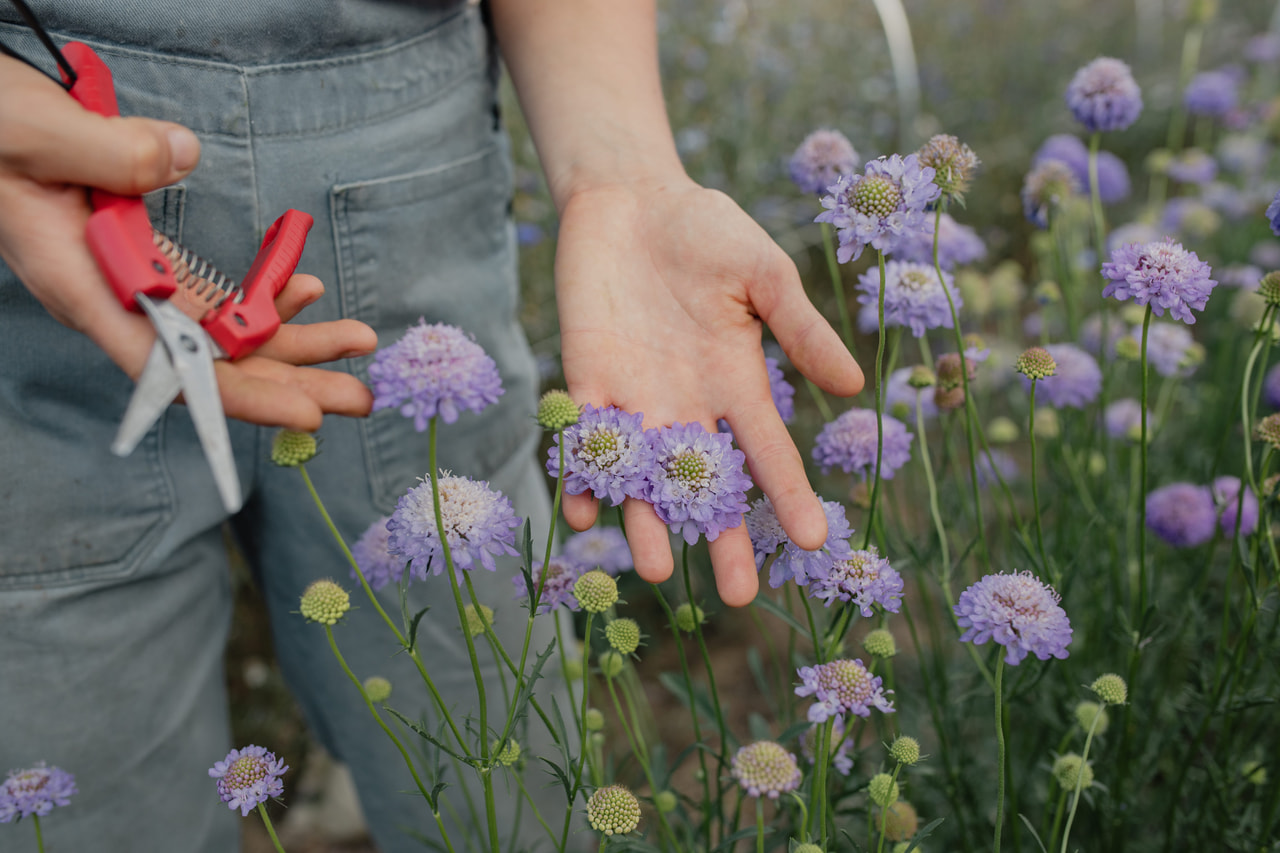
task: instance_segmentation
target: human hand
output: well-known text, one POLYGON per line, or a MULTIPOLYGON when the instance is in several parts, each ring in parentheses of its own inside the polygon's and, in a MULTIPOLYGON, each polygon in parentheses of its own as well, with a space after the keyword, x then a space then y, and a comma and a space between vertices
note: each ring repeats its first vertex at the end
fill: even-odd
MULTIPOLYGON (((808 301, 793 262, 732 200, 681 177, 667 181, 598 187, 575 193, 562 210, 556 274, 564 372, 573 399, 643 413, 646 427, 696 421, 714 433, 719 417, 728 421, 756 482, 771 499, 783 526, 796 544, 814 550, 826 540, 826 518, 805 474, 802 459, 772 401, 761 345, 761 324, 766 322, 794 365, 822 389, 848 397, 862 389, 863 374, 835 331, 808 301)), ((719 594, 726 604, 739 607, 753 600, 758 589, 757 572, 746 527, 740 524, 709 543, 719 594)), ((648 503, 629 499, 622 508, 637 572, 648 581, 659 582, 670 576, 674 564, 667 530, 648 503)), ((574 530, 586 529, 596 520, 597 504, 589 494, 564 496, 564 517, 574 530)))
MULTIPOLYGON (((175 124, 142 118, 103 117, 82 108, 52 80, 15 60, 0 55, 0 191, 0 255, 56 320, 90 337, 118 366, 135 379, 140 375, 156 336, 147 318, 123 309, 102 277, 83 237, 90 210, 85 187, 97 187, 122 195, 137 195, 172 183, 194 170, 199 158, 199 142, 189 130, 175 124)), ((310 431, 319 428, 324 413, 365 415, 373 399, 361 382, 347 374, 304 366, 374 351, 377 337, 365 324, 350 320, 308 325, 282 325, 275 336, 251 356, 232 362, 219 360, 215 366, 225 414, 255 423, 310 431)), ((312 276, 294 276, 275 300, 277 309, 286 322, 323 293, 323 286, 312 276)))

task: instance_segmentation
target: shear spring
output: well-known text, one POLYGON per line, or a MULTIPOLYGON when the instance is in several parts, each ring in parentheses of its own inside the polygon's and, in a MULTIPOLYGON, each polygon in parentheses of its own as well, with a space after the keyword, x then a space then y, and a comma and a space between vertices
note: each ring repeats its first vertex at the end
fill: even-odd
POLYGON ((243 289, 239 283, 225 275, 212 264, 190 250, 175 242, 159 231, 153 229, 153 241, 156 246, 170 261, 177 284, 183 287, 189 297, 202 299, 209 309, 218 309, 228 298, 238 303, 244 299, 243 289))

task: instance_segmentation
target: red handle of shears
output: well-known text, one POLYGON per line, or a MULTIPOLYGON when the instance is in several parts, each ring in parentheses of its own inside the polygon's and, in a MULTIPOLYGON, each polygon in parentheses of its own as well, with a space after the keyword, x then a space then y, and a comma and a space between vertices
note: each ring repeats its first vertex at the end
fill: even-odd
MULTIPOLYGON (((131 310, 139 311, 134 296, 140 292, 156 300, 169 298, 177 288, 170 263, 153 243, 151 224, 142 199, 136 196, 122 196, 95 189, 90 192, 93 211, 86 227, 86 240, 100 268, 122 305, 131 310)), ((63 46, 63 54, 78 76, 69 93, 85 108, 104 116, 117 116, 119 111, 110 70, 91 48, 82 43, 73 42, 63 46)))

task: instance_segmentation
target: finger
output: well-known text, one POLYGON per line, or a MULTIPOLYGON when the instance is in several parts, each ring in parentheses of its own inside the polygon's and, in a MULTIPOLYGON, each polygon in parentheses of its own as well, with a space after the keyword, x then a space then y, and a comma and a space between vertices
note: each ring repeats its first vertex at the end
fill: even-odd
POLYGON ((741 607, 751 603, 759 591, 759 580, 752 547, 745 525, 740 525, 723 532, 708 545, 719 596, 726 605, 733 607, 741 607))
POLYGON ((674 566, 674 561, 667 527, 657 516, 652 506, 644 501, 628 499, 623 502, 623 509, 626 534, 637 572, 646 582, 661 583, 671 576, 674 566))
POLYGON ((303 274, 294 274, 276 296, 274 303, 277 313, 283 323, 289 322, 302 310, 322 297, 325 289, 321 280, 314 276, 303 274))
POLYGON ((236 363, 245 373, 264 380, 268 380, 292 392, 301 392, 323 412, 356 417, 366 416, 372 409, 373 396, 369 389, 356 378, 344 372, 305 367, 297 367, 273 360, 257 356, 251 356, 236 363))
POLYGON ((562 505, 562 512, 566 522, 574 531, 581 532, 590 528, 595 524, 598 514, 598 501, 589 493, 584 493, 576 495, 564 494, 562 505))
POLYGON ((265 426, 272 426, 310 432, 320 429, 323 419, 323 410, 309 394, 298 388, 256 375, 244 368, 244 362, 233 364, 219 360, 215 365, 225 416, 265 426))
POLYGON ((377 347, 377 334, 363 322, 347 319, 335 321, 309 324, 282 324, 271 339, 258 349, 254 354, 292 365, 311 365, 331 362, 338 359, 366 355, 375 351, 377 347))

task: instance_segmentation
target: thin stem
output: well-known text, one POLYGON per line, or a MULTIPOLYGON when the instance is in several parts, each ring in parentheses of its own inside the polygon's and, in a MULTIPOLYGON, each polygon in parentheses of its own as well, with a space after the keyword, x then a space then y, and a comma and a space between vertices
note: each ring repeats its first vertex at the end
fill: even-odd
MULTIPOLYGON (((701 620, 694 619, 694 633, 705 670, 719 734, 718 763, 718 771, 716 775, 716 799, 718 815, 723 826, 723 800, 721 782, 722 773, 727 763, 728 730, 717 689, 712 662, 702 629, 701 620)), ((682 551, 682 572, 686 595, 691 604, 694 600, 689 563, 689 545, 685 542, 682 551)))
POLYGON ((932 467, 928 445, 926 440, 922 401, 922 391, 917 389, 915 411, 921 463, 924 470, 930 498, 930 510, 939 542, 941 555, 942 571, 939 577, 942 584, 949 589, 951 577, 951 565, 948 542, 939 504, 937 486, 932 467))
MULTIPOLYGON (((1141 374, 1141 395, 1140 406, 1141 424, 1139 494, 1145 496, 1146 490, 1148 463, 1148 402, 1149 388, 1148 365, 1148 335, 1153 310, 1149 303, 1145 311, 1142 329, 1140 370, 1141 374)), ((1139 568, 1139 606, 1133 622, 1138 627, 1147 607, 1146 532, 1146 502, 1144 498, 1139 505, 1138 543, 1139 568)))
POLYGON ((879 287, 877 301, 878 327, 877 349, 874 380, 875 405, 877 428, 877 450, 873 483, 867 517, 867 525, 862 548, 866 549, 870 544, 880 487, 884 440, 883 408, 884 396, 882 387, 885 334, 885 310, 886 266, 883 252, 877 251, 879 274, 879 287))
POLYGON ((1080 770, 1077 777, 1071 805, 1067 817, 1062 840, 1061 853, 1067 853, 1071 829, 1077 810, 1082 789, 1082 785, 1092 739, 1102 713, 1099 709, 1099 713, 1095 714, 1087 734, 1082 756, 1080 770))
POLYGON ((763 800, 757 796, 755 809, 756 815, 756 853, 764 853, 765 848, 764 839, 764 821, 763 800))
POLYGON ((1030 412, 1029 417, 1030 469, 1037 547, 1043 571, 1053 577, 1054 586, 1060 585, 1060 579, 1051 573, 1047 556, 1045 550, 1039 496, 1036 450, 1036 440, 1034 424, 1036 408, 1035 404, 1037 381, 1033 376, 1030 383, 1030 412))
POLYGON ((44 848, 39 815, 32 815, 35 831, 38 853, 44 853, 44 848))
MULTIPOLYGON (((889 806, 881 808, 881 817, 879 829, 879 838, 877 848, 877 853, 883 853, 889 810, 893 807, 893 802, 889 806)), ((902 764, 897 764, 892 774, 890 789, 894 786, 902 767, 902 764)))
MULTIPOLYGON (((1099 189, 1098 160, 1101 137, 1101 132, 1094 132, 1090 138, 1088 159, 1090 207, 1093 223, 1094 244, 1097 264, 1100 266, 1108 257, 1106 250, 1106 226, 1099 189)), ((1105 300, 1100 309, 1100 345, 1104 354, 1109 340, 1109 329, 1110 319, 1105 300)), ((1099 411, 1105 411, 1109 400, 1109 380, 1111 371, 1103 369, 1098 406, 1099 411)), ((1108 433, 1103 429, 1100 434, 1104 455, 1108 455, 1110 445, 1108 433)))
POLYGON ((264 802, 257 805, 257 810, 262 820, 268 834, 276 850, 280 853, 285 853, 284 849, 277 835, 272 822, 267 813, 264 802))
POLYGON ((993 851, 999 853, 1001 845, 1001 835, 1004 816, 1006 773, 1006 747, 1003 724, 1003 675, 1005 664, 1003 654, 998 659, 995 675, 995 717, 998 754, 997 799, 993 851))
POLYGON ((842 336, 847 348, 852 352, 854 348, 853 328, 847 307, 837 259, 831 226, 824 222, 820 226, 828 272, 831 280, 837 309, 841 323, 842 336))
MULTIPOLYGON (((659 790, 652 772, 652 768, 643 739, 638 730, 630 724, 614 685, 614 679, 606 674, 605 681, 618 718, 634 754, 641 767, 652 794, 656 796, 659 790)), ((676 853, 681 853, 681 849, 664 813, 659 809, 655 809, 663 834, 670 839, 676 853)), ((634 718, 634 709, 630 709, 634 718)))
POLYGON ((579 758, 569 802, 562 828, 560 850, 565 849, 571 825, 573 803, 581 786, 583 771, 587 763, 587 745, 588 733, 585 721, 588 704, 590 677, 589 669, 591 642, 591 629, 594 612, 588 611, 585 624, 582 667, 583 677, 583 689, 579 716, 580 724, 580 745, 579 758))

